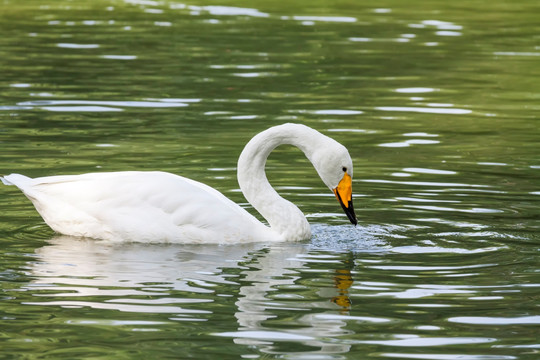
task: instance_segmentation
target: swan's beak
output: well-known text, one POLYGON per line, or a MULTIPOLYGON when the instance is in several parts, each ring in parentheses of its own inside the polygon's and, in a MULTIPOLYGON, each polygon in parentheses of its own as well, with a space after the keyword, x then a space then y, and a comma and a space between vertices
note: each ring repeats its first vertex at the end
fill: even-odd
POLYGON ((352 224, 357 225, 357 221, 353 206, 352 195, 352 178, 346 172, 337 187, 333 191, 335 195, 346 214, 352 224))

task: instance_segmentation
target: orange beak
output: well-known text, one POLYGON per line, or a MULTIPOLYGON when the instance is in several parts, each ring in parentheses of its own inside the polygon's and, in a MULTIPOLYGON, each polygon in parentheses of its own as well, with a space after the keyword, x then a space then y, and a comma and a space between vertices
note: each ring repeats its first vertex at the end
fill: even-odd
POLYGON ((342 179, 337 186, 333 191, 342 208, 352 224, 357 225, 357 221, 353 206, 352 195, 352 180, 351 176, 345 173, 342 179))

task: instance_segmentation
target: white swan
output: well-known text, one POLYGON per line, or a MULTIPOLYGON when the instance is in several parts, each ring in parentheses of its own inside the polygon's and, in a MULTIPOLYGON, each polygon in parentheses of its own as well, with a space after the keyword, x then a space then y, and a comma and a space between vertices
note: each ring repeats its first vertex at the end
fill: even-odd
POLYGON ((265 170, 266 160, 273 149, 282 144, 291 144, 301 149, 312 163, 323 181, 334 193, 351 222, 356 225, 357 221, 353 208, 351 187, 353 171, 352 160, 346 148, 334 140, 306 126, 297 124, 284 124, 267 129, 253 137, 244 148, 238 160, 238 182, 246 198, 268 222, 268 227, 216 190, 204 184, 173 174, 162 172, 116 172, 44 177, 32 179, 16 173, 0 178, 5 184, 17 186, 32 202, 47 224, 55 231, 62 234, 118 241, 196 243, 231 243, 261 241, 305 240, 311 237, 310 227, 305 217, 298 207, 281 197, 271 186, 266 177, 265 170))

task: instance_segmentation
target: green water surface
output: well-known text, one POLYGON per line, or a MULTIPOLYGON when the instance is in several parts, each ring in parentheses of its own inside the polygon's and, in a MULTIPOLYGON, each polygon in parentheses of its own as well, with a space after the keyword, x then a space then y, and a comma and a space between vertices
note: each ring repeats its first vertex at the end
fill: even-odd
POLYGON ((14 172, 33 176, 128 170, 164 170, 205 182, 257 215, 240 193, 236 179, 236 161, 245 143, 255 134, 277 123, 296 122, 311 126, 347 146, 355 163, 353 186, 358 227, 351 226, 335 200, 301 152, 288 146, 277 149, 267 163, 268 178, 279 192, 301 208, 313 227, 313 239, 300 243, 233 245, 112 244, 57 235, 47 227, 29 202, 15 187, 0 187, 0 359, 346 359, 529 360, 540 358, 540 263, 538 259, 540 233, 540 6, 537 1, 305 1, 176 1, 118 0, 76 1, 0 0, 0 176, 14 172))

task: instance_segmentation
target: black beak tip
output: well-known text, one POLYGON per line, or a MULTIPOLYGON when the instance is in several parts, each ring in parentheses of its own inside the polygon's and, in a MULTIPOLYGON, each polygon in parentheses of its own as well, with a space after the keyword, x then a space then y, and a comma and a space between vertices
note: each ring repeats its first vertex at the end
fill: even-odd
POLYGON ((348 207, 346 207, 342 205, 342 207, 351 223, 356 226, 358 223, 351 200, 348 207))
POLYGON ((346 214, 352 224, 356 226, 358 223, 358 222, 354 213, 355 212, 350 213, 352 212, 346 212, 346 214))
POLYGON ((338 199, 340 204, 346 215, 352 224, 356 226, 358 223, 354 209, 352 201, 352 199, 348 202, 348 206, 345 206, 345 205, 342 200, 340 195, 336 190, 336 195, 338 199))

